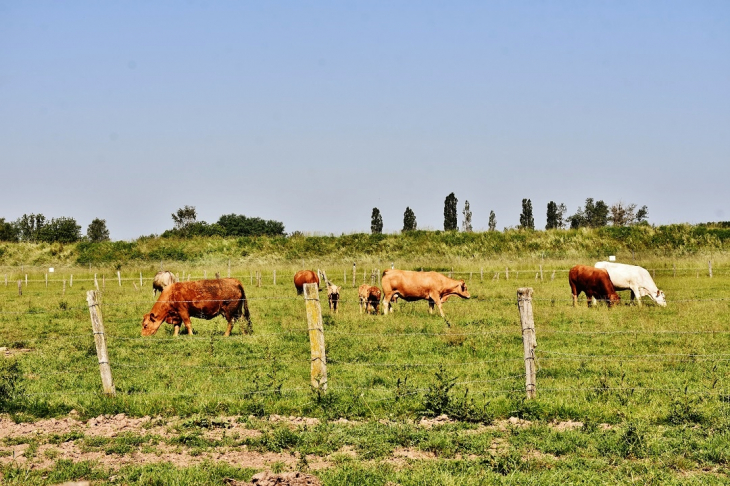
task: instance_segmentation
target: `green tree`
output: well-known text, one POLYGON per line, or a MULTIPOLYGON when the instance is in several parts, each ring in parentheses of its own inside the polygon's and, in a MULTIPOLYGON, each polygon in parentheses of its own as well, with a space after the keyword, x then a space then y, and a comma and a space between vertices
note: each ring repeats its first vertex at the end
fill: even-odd
POLYGON ((644 204, 637 212, 635 217, 636 223, 641 224, 646 223, 648 218, 648 207, 644 204))
POLYGON ((91 242, 98 242, 109 241, 110 239, 109 231, 106 225, 106 220, 97 218, 96 217, 89 225, 87 229, 87 239, 91 242))
POLYGON ((407 207, 404 213, 403 232, 412 231, 416 230, 417 226, 416 217, 413 211, 410 207, 407 207))
POLYGON ((564 216, 567 210, 566 206, 563 204, 558 205, 556 202, 550 201, 547 206, 547 223, 545 229, 559 229, 564 227, 565 223, 564 216))
POLYGON ((587 198, 585 204, 585 209, 579 207, 575 214, 567 218, 570 223, 570 227, 573 229, 584 227, 590 227, 595 228, 607 226, 609 213, 609 207, 601 200, 594 202, 593 198, 587 198))
POLYGON ((458 200, 453 192, 447 196, 445 200, 444 211, 444 231, 454 231, 458 230, 457 211, 457 204, 458 200))
POLYGON ((472 223, 472 213, 470 209, 470 205, 467 199, 464 206, 463 215, 462 228, 464 232, 473 232, 472 223))
POLYGON ((182 208, 179 208, 176 212, 171 215, 175 225, 175 229, 182 229, 191 224, 196 222, 197 218, 196 207, 187 205, 182 208))
POLYGON ((13 223, 16 229, 20 241, 29 242, 33 242, 38 241, 38 237, 43 226, 44 226, 46 219, 43 214, 22 214, 24 215, 13 223))
POLYGON ((221 216, 216 224, 210 226, 217 226, 222 228, 223 235, 240 237, 249 236, 285 236, 285 228, 283 223, 275 220, 266 220, 256 217, 247 217, 243 215, 231 214, 221 216))
POLYGON ((383 221, 382 216, 378 208, 373 208, 371 216, 371 234, 382 234, 383 226, 383 221))
POLYGON ((496 231, 496 224, 497 226, 496 216, 493 210, 490 210, 489 220, 488 225, 489 231, 496 231))
POLYGON ((66 217, 53 218, 47 223, 42 226, 37 236, 38 241, 50 242, 71 243, 78 242, 81 238, 81 227, 74 218, 66 217))
POLYGON ((522 199, 522 212, 520 216, 520 228, 525 229, 529 229, 534 230, 534 220, 531 199, 522 199))
POLYGON ((16 226, 9 222, 5 222, 5 218, 0 218, 0 241, 18 242, 18 232, 16 226))

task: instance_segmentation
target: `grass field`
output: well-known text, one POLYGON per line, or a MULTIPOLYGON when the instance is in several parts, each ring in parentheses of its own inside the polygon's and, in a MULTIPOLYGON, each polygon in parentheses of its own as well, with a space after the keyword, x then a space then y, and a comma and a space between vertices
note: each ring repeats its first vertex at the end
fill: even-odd
MULTIPOLYGON (((290 279, 297 267, 280 265, 275 286, 271 267, 232 268, 231 273, 245 285, 255 333, 224 337, 225 320, 193 320, 194 336, 172 337, 172 326, 164 325, 154 337, 140 337, 141 316, 152 307, 151 267, 124 270, 120 287, 115 270, 96 270, 102 293, 102 308, 116 397, 103 397, 85 292, 94 288, 94 276, 88 269, 67 267, 50 274, 31 272, 26 286, 23 269, 7 269, 9 282, 0 295, 0 346, 7 347, 0 388, 0 408, 18 423, 71 416, 83 421, 103 415, 150 416, 171 424, 168 437, 141 433, 98 439, 83 431, 62 440, 41 431, 32 436, 5 437, 0 444, 3 480, 6 484, 52 484, 72 479, 91 479, 96 484, 223 484, 223 477, 246 481, 259 467, 245 467, 212 459, 190 466, 167 464, 164 460, 144 465, 126 464, 112 470, 103 462, 74 462, 46 450, 60 440, 116 458, 173 447, 190 457, 205 457, 213 451, 250 450, 284 455, 265 466, 272 470, 309 469, 326 484, 499 484, 592 483, 725 484, 730 456, 730 384, 728 380, 730 332, 730 264, 713 260, 713 277, 709 279, 706 259, 636 262, 655 272, 655 281, 667 295, 668 307, 629 305, 629 293, 624 291, 618 308, 572 306, 566 272, 574 262, 559 260, 480 262, 455 262, 454 277, 466 279, 472 300, 453 298, 444 304, 446 319, 428 313, 427 302, 397 303, 394 315, 360 315, 350 266, 320 262, 331 280, 344 285, 340 313, 333 316, 322 302, 330 388, 325 395, 309 388, 309 344, 303 297, 297 297, 290 279), (526 400, 522 340, 516 298, 517 287, 533 287, 537 343, 537 399, 526 400), (205 431, 232 420, 259 435, 206 439, 205 431), (268 419, 271 415, 318 418, 317 424, 286 426, 268 419), (20 445, 31 452, 20 462, 8 455, 20 445), (426 427, 420 419, 448 415, 426 427), (251 276, 262 271, 261 288, 251 276), (22 280, 23 296, 18 296, 17 280, 22 280), (32 465, 43 456, 44 466, 32 465)), ((172 271, 193 279, 227 273, 227 267, 171 266, 172 271)), ((438 266, 423 259, 400 268, 451 271, 452 264, 438 266)), ((357 285, 363 281, 363 268, 358 268, 357 285)))

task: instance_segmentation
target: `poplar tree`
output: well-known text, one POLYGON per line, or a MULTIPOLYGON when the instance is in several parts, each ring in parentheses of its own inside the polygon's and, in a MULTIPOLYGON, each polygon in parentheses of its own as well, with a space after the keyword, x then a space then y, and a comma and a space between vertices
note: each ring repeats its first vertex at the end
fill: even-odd
POLYGON ((371 216, 371 234, 381 234, 383 229, 383 220, 380 212, 378 208, 373 208, 371 216))
POLYGON ((464 206, 463 215, 462 228, 464 232, 473 232, 472 225, 472 213, 470 209, 469 201, 467 199, 464 206))
POLYGON ((444 231, 454 231, 458 230, 457 211, 457 204, 458 200, 453 192, 447 196, 445 200, 444 213, 444 231))
POLYGON ((413 211, 410 207, 407 207, 404 214, 403 228, 402 232, 413 231, 417 229, 416 217, 413 211))
POLYGON ((490 210, 489 220, 488 227, 489 231, 496 231, 496 224, 497 226, 496 216, 493 210, 490 210))
POLYGON ((534 220, 532 208, 532 204, 530 199, 522 199, 522 212, 520 216, 520 228, 525 229, 529 229, 534 230, 534 220))

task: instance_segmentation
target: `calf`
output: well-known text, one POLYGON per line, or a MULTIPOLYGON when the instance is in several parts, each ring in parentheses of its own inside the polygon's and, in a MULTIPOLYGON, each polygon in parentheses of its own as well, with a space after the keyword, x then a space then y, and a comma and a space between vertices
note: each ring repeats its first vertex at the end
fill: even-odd
POLYGON ((339 286, 335 285, 328 281, 327 282, 327 290, 329 306, 331 312, 337 313, 340 296, 340 292, 341 288, 339 286))
POLYGON ((381 292, 379 288, 375 286, 371 286, 367 283, 361 285, 358 290, 360 310, 361 315, 365 310, 365 313, 371 313, 377 314, 379 305, 381 298, 381 292))

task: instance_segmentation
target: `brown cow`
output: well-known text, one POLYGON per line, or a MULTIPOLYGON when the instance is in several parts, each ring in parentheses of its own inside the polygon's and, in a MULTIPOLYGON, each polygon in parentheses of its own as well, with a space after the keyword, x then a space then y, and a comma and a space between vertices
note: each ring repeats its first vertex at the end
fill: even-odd
POLYGON ((358 290, 360 310, 361 315, 364 309, 365 313, 371 313, 378 314, 378 308, 381 298, 381 292, 379 288, 375 286, 371 286, 366 283, 360 286, 358 290))
POLYGON ((441 316, 445 317, 442 307, 442 303, 454 294, 466 299, 471 298, 465 282, 461 280, 455 280, 436 272, 422 272, 388 269, 383 272, 381 283, 384 291, 384 297, 383 314, 387 314, 393 300, 399 297, 407 301, 413 301, 425 299, 429 301, 429 312, 433 313, 434 305, 438 306, 441 316))
POLYGON ((184 323, 189 335, 193 334, 190 317, 200 318, 209 320, 218 315, 223 315, 229 324, 224 336, 229 336, 232 330, 234 321, 243 316, 247 322, 246 334, 252 331, 250 315, 244 290, 242 285, 238 280, 231 278, 204 280, 175 283, 165 288, 150 312, 143 317, 141 335, 146 336, 153 335, 164 321, 174 325, 174 336, 178 335, 181 323, 184 323))
POLYGON ((304 284, 311 283, 316 283, 318 286, 318 290, 322 290, 319 287, 320 280, 316 272, 309 270, 299 270, 294 276, 294 284, 298 295, 301 295, 303 292, 303 288, 304 284))
POLYGON ((158 271, 154 277, 152 285, 153 287, 153 295, 156 295, 157 291, 162 292, 165 288, 173 283, 179 282, 177 278, 172 272, 168 271, 158 271))
POLYGON ((609 307, 616 303, 620 302, 620 297, 616 292, 611 280, 608 272, 604 269, 581 265, 575 265, 569 272, 569 281, 573 298, 573 306, 577 306, 577 300, 578 296, 581 292, 585 292, 588 302, 588 306, 592 307, 592 298, 606 301, 609 307))

